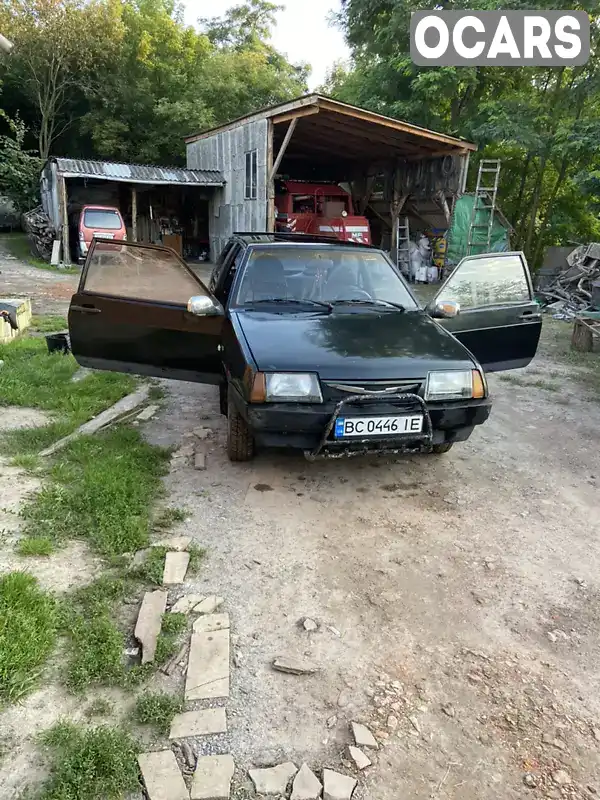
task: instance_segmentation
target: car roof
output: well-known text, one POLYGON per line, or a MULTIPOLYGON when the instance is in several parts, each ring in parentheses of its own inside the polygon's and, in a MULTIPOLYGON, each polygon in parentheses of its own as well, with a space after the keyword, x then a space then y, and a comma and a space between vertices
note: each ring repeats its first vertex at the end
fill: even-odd
POLYGON ((371 245, 350 241, 344 241, 336 239, 330 236, 323 236, 308 234, 278 233, 263 232, 235 232, 232 237, 243 240, 247 245, 263 244, 278 245, 288 245, 292 244, 302 246, 318 244, 323 246, 355 248, 374 250, 378 249, 371 245))

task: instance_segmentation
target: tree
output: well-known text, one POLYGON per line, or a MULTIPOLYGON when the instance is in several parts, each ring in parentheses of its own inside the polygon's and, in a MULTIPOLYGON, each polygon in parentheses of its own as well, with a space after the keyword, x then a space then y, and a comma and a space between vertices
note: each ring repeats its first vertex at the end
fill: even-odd
POLYGON ((270 39, 271 29, 275 23, 277 11, 283 10, 283 6, 264 0, 249 0, 245 3, 230 8, 223 18, 199 18, 198 24, 212 42, 219 47, 241 49, 261 47, 270 39))
POLYGON ((33 109, 40 156, 46 160, 55 141, 74 121, 73 110, 76 98, 82 91, 93 92, 95 78, 102 64, 110 62, 118 30, 118 6, 114 3, 79 0, 8 0, 3 6, 1 19, 15 46, 9 63, 5 68, 6 91, 16 88, 22 94, 33 109))
POLYGON ((26 131, 24 123, 18 118, 12 119, 0 109, 0 118, 7 132, 0 134, 0 193, 9 197, 19 212, 25 212, 37 204, 39 197, 39 175, 43 161, 24 149, 24 143, 26 131))
MULTIPOLYGON (((574 197, 573 189, 586 165, 598 165, 600 154, 597 131, 600 90, 598 83, 600 55, 596 42, 588 65, 574 68, 418 67, 410 60, 410 12, 423 9, 470 10, 497 10, 496 0, 447 0, 441 5, 430 0, 343 0, 343 10, 339 18, 352 48, 354 61, 350 69, 337 69, 330 78, 331 91, 339 98, 428 127, 475 141, 479 147, 478 156, 472 160, 471 179, 473 186, 478 157, 502 158, 500 204, 516 229, 516 245, 524 248, 533 264, 539 264, 545 245, 560 242, 559 230, 564 230, 565 196, 574 197), (562 216, 560 225, 554 211, 560 208, 562 216)), ((573 210, 574 227, 570 239, 594 229, 593 210, 587 195, 580 195, 573 210)), ((504 9, 556 9, 556 3, 548 0, 507 0, 504 9)), ((591 0, 568 3, 568 8, 588 11, 592 19, 592 30, 597 37, 600 8, 591 0)))

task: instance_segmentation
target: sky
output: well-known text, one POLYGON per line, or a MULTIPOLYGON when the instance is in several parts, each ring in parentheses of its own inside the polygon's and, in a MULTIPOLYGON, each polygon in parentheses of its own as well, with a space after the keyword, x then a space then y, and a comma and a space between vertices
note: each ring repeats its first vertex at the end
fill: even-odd
MULTIPOLYGON (((341 32, 327 23, 329 11, 338 11, 340 7, 340 0, 280 0, 279 4, 286 8, 277 14, 277 25, 273 32, 272 42, 275 48, 286 55, 292 63, 307 62, 312 65, 312 73, 309 79, 309 88, 313 90, 324 82, 327 72, 335 61, 348 59, 349 52, 341 32)), ((199 17, 221 17, 229 7, 240 3, 229 0, 184 0, 186 22, 193 26, 199 17)))

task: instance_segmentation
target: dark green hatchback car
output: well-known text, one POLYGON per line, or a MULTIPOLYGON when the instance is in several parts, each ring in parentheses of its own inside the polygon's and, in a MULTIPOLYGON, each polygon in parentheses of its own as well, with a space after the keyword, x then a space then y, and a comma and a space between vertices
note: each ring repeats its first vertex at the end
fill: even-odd
POLYGON ((95 239, 68 313, 72 351, 80 364, 95 368, 213 384, 219 386, 222 413, 228 417, 228 454, 233 461, 249 460, 258 446, 297 448, 310 459, 374 452, 447 452, 455 442, 465 441, 490 414, 491 406, 485 372, 525 367, 535 355, 541 330, 541 314, 534 300, 529 269, 522 253, 499 253, 465 257, 425 309, 383 250, 301 234, 235 234, 225 248, 207 287, 172 250, 156 246, 95 239))

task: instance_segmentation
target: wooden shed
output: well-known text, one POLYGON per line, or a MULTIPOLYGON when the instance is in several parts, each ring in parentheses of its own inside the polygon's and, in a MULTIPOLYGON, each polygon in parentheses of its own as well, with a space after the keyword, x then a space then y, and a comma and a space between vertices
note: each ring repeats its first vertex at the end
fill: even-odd
POLYGON ((188 169, 215 170, 222 172, 225 183, 212 197, 209 225, 213 259, 218 254, 233 231, 273 231, 275 226, 275 180, 282 177, 296 180, 333 182, 349 187, 356 211, 367 217, 380 235, 373 238, 376 245, 387 243, 392 252, 397 244, 399 215, 408 216, 417 227, 425 225, 448 227, 454 201, 465 190, 469 156, 476 146, 469 142, 394 119, 316 94, 311 95, 261 110, 216 128, 186 137, 188 169))

